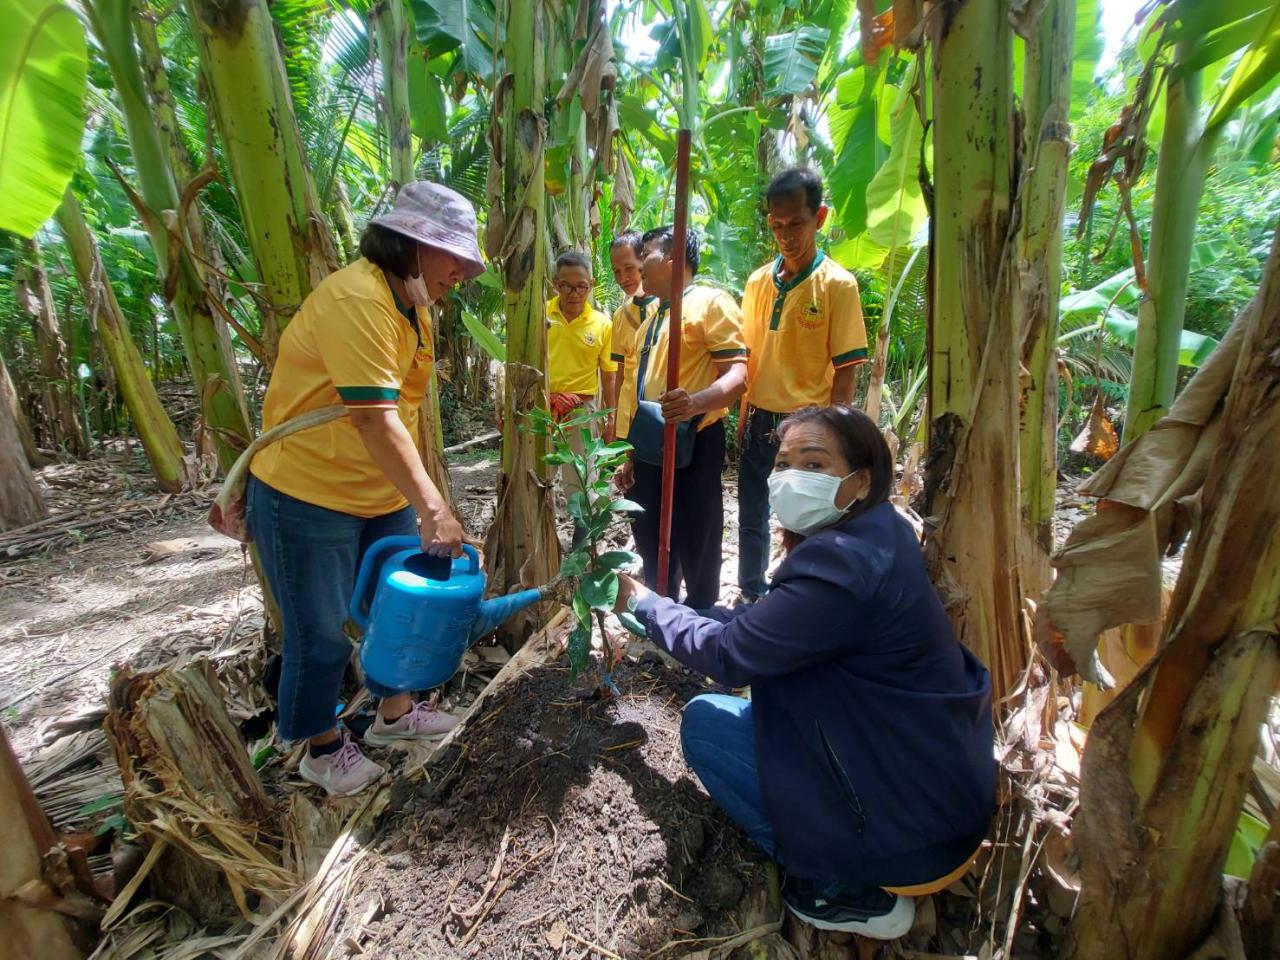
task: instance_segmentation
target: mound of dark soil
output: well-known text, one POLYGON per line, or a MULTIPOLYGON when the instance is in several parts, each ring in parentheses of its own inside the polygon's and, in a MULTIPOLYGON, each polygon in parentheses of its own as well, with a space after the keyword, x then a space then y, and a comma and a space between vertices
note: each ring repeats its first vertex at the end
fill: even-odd
POLYGON ((682 955, 684 942, 742 931, 746 890, 762 888, 762 856, 715 807, 682 760, 678 723, 684 702, 704 689, 701 678, 647 660, 623 665, 615 674, 623 697, 609 701, 586 699, 594 677, 571 684, 567 668, 555 665, 539 668, 500 691, 470 726, 458 751, 433 771, 431 779, 399 790, 381 857, 363 874, 343 935, 363 956, 510 957, 582 956, 593 944, 624 958, 682 955))

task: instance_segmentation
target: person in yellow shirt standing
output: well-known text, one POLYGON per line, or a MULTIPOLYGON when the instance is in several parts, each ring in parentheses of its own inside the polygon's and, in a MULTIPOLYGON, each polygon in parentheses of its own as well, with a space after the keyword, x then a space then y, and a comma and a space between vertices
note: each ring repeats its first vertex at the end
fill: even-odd
POLYGON ((809 406, 821 407, 852 402, 857 367, 867 360, 867 341, 856 278, 817 248, 817 235, 827 216, 821 178, 809 168, 792 168, 779 173, 766 189, 767 222, 780 254, 748 279, 743 298, 744 335, 750 352, 739 474, 739 588, 748 602, 762 597, 769 589, 765 577, 770 557, 768 478, 778 451, 777 426, 786 415, 809 406))
MULTIPOLYGON (((567 419, 584 406, 592 407, 601 394, 610 408, 615 404, 618 390, 617 364, 611 357, 612 324, 608 316, 594 308, 588 300, 593 286, 591 262, 587 255, 578 251, 566 251, 556 259, 554 283, 558 293, 547 303, 549 386, 551 411, 557 420, 567 419)), ((566 465, 560 470, 566 496, 570 497, 581 489, 577 472, 566 465)), ((574 517, 573 548, 579 546, 586 534, 586 528, 574 517)), ((571 445, 580 455, 583 450, 581 433, 576 429, 568 432, 571 445)))
POLYGON ((644 236, 643 276, 645 290, 659 298, 659 310, 640 326, 624 360, 628 369, 635 367, 635 406, 627 427, 627 438, 634 448, 629 461, 617 472, 617 485, 645 510, 632 524, 638 552, 643 559, 645 583, 656 590, 664 423, 677 423, 676 459, 668 595, 676 599, 683 578, 686 604, 696 609, 714 606, 719 596, 724 521, 722 477, 725 449, 724 416, 745 388, 747 351, 742 332, 742 316, 737 302, 727 293, 709 286, 691 285, 684 290, 678 386, 666 389, 673 255, 684 255, 687 278, 695 277, 700 259, 698 236, 689 230, 685 250, 673 254, 674 236, 671 225, 648 231, 644 236))
POLYGON ((612 440, 619 436, 626 436, 635 399, 635 364, 627 365, 626 358, 632 349, 636 332, 641 325, 655 315, 659 308, 657 297, 646 294, 643 288, 642 271, 643 239, 637 231, 626 231, 614 237, 610 245, 610 257, 614 278, 626 296, 626 301, 613 313, 612 328, 611 359, 619 365, 618 376, 619 389, 614 397, 606 399, 607 406, 616 408, 606 427, 606 440, 612 440))
MULTIPOLYGON (((335 709, 352 648, 343 630, 359 564, 366 550, 380 539, 396 535, 417 537, 427 555, 460 557, 463 529, 425 470, 415 443, 418 411, 434 365, 430 319, 425 309, 460 283, 484 273, 474 210, 465 198, 444 186, 420 181, 403 186, 391 211, 371 219, 360 242, 361 258, 322 280, 305 300, 283 334, 263 406, 264 431, 325 408, 344 405, 348 416, 297 431, 256 452, 249 466, 246 524, 282 616, 283 650, 277 726, 281 739, 310 741, 298 768, 302 777, 334 795, 353 795, 378 779, 385 771, 334 725, 335 709)), ((381 703, 363 740, 375 745, 444 735, 458 722, 428 701, 414 703, 412 695, 366 679, 366 687, 381 703)))

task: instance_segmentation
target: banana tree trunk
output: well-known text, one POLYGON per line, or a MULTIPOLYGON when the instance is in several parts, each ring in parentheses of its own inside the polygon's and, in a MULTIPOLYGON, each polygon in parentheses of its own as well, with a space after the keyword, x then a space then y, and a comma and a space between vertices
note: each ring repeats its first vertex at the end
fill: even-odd
MULTIPOLYGON (((1200 117, 1201 75, 1199 71, 1168 72, 1165 124, 1159 151, 1146 271, 1147 287, 1139 307, 1133 369, 1123 431, 1124 443, 1142 435, 1167 412, 1176 394, 1180 340, 1185 315, 1187 290, 1197 217, 1207 170, 1219 137, 1219 132, 1204 132, 1200 117)), ((1187 59, 1180 45, 1174 60, 1187 59)))
MULTIPOLYGON (((177 183, 189 183, 196 174, 192 153, 182 133, 171 88, 165 68, 156 28, 156 16, 148 0, 133 0, 132 19, 140 60, 144 85, 152 107, 155 124, 159 129, 169 153, 171 168, 177 183)), ((186 217, 187 236, 192 250, 205 261, 225 271, 225 261, 218 246, 211 241, 199 199, 194 199, 186 217)), ((220 278, 206 271, 204 278, 212 296, 225 300, 225 285, 220 278)))
MULTIPOLYGON (((544 186, 544 150, 546 134, 544 107, 546 85, 543 52, 546 43, 543 5, 520 0, 503 0, 506 24, 504 98, 491 127, 491 161, 502 176, 489 175, 491 185, 501 184, 499 194, 490 198, 492 208, 486 240, 490 257, 502 256, 508 336, 501 468, 496 516, 487 538, 486 559, 492 578, 503 587, 547 582, 559 568, 559 545, 556 536, 549 469, 542 459, 549 451, 548 440, 521 429, 528 411, 548 405, 546 325, 545 314, 547 201, 544 186)), ((509 648, 519 647, 534 630, 533 612, 509 620, 500 635, 509 648)))
POLYGON ((1011 230, 1014 170, 1011 33, 1007 5, 999 0, 941 0, 928 21, 933 63, 935 172, 931 259, 929 395, 930 448, 926 476, 927 515, 937 521, 926 545, 929 567, 959 638, 990 668, 996 703, 1012 690, 1027 662, 1019 565, 1017 402, 1016 300, 1011 230))
POLYGON ((90 22, 112 74, 140 184, 141 197, 131 197, 150 236, 162 280, 179 328, 206 427, 212 438, 221 469, 226 472, 249 441, 251 431, 235 357, 225 324, 215 314, 214 296, 206 287, 201 267, 188 252, 189 236, 184 230, 181 217, 171 216, 182 205, 171 160, 146 95, 142 71, 135 44, 129 0, 96 0, 87 10, 90 22))
POLYGON ((414 161, 410 125, 410 113, 408 75, 408 23, 405 15, 404 0, 379 0, 370 12, 382 74, 382 114, 390 152, 390 169, 395 190, 414 180, 414 161))
MULTIPOLYGON (((52 960, 75 960, 86 955, 73 938, 73 921, 39 899, 55 899, 47 883, 44 856, 57 845, 52 829, 38 806, 4 731, 0 725, 0 841, 6 854, 0 861, 0 927, 4 932, 6 956, 52 960)), ((0 422, 8 418, 0 411, 0 422)))
POLYGON ((356 232, 350 198, 345 183, 341 177, 335 175, 333 186, 328 203, 334 220, 342 255, 349 261, 358 258, 358 238, 356 232))
POLYGON ((1241 930, 1248 960, 1263 960, 1280 956, 1280 807, 1272 815, 1270 828, 1250 874, 1245 902, 1241 911, 1241 930))
POLYGON ((1276 236, 1260 289, 1221 344, 1220 385, 1196 388, 1197 409, 1171 423, 1164 437, 1145 449, 1159 455, 1158 470, 1137 471, 1136 483, 1118 482, 1129 489, 1160 479, 1161 469, 1176 477, 1178 462, 1162 465, 1185 436, 1186 462, 1207 464, 1203 484, 1192 493, 1198 509, 1158 653, 1093 723, 1082 766, 1081 810, 1072 833, 1081 865, 1082 888, 1073 934, 1076 960, 1153 960, 1187 956, 1207 933, 1221 897, 1223 868, 1246 793, 1258 741, 1280 674, 1280 488, 1280 404, 1275 403, 1276 356, 1280 354, 1280 234, 1276 236))
POLYGON ((114 372, 117 385, 147 456, 158 485, 163 491, 176 492, 184 488, 188 479, 183 447, 173 424, 163 407, 142 357, 133 340, 125 317, 108 280, 95 238, 73 193, 68 188, 55 215, 70 251, 90 320, 114 372))
POLYGON ((1027 177, 1022 190, 1022 222, 1018 250, 1021 303, 1021 361, 1025 379, 1022 392, 1020 433, 1021 507, 1026 549, 1023 562, 1024 588, 1036 598, 1050 585, 1049 555, 1053 548, 1052 519, 1055 503, 1057 470, 1056 447, 1058 403, 1057 351, 1063 239, 1062 228, 1071 145, 1070 108, 1072 54, 1075 29, 1076 0, 1053 0, 1043 9, 1026 44, 1025 91, 1027 177))
POLYGON ((266 0, 186 0, 235 193, 264 292, 263 346, 268 364, 275 359, 281 332, 312 288, 339 265, 328 223, 322 212, 304 151, 288 88, 287 78, 266 0))
MULTIPOLYGON (((370 13, 382 70, 381 113, 390 150, 391 173, 395 191, 415 179, 412 138, 410 132, 410 109, 407 66, 408 56, 408 27, 403 0, 381 0, 370 13)), ((443 432, 440 411, 438 377, 434 368, 419 410, 419 451, 428 474, 448 502, 450 498, 448 471, 443 452, 443 432)), ((439 342, 433 331, 433 355, 439 342)))
POLYGON ((44 502, 24 452, 17 426, 7 405, 0 405, 0 532, 33 523, 41 519, 45 513, 44 502))
POLYGON ((24 455, 29 465, 34 468, 42 465, 45 461, 36 444, 29 420, 21 405, 16 388, 3 358, 0 354, 0 403, 7 409, 17 431, 24 455))
POLYGON ((40 372, 43 383, 42 397, 54 441, 74 456, 83 456, 87 449, 86 438, 77 417, 66 346, 61 336, 51 290, 43 264, 41 250, 35 237, 22 240, 23 258, 19 283, 25 305, 34 322, 35 337, 40 360, 40 372))

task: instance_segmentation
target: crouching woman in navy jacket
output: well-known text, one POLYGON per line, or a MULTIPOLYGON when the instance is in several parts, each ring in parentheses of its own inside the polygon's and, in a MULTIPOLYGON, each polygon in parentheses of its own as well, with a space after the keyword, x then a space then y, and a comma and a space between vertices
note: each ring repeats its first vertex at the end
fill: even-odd
POLYGON ((721 695, 700 695, 687 705, 681 727, 684 756, 712 796, 766 853, 785 868, 784 899, 791 912, 816 926, 891 940, 908 932, 914 916, 914 896, 941 889, 963 872, 986 836, 996 794, 990 677, 983 665, 957 641, 926 571, 914 532, 888 501, 893 474, 890 452, 874 422, 854 407, 801 410, 780 424, 780 450, 769 483, 771 508, 787 532, 789 551, 765 597, 751 606, 701 615, 624 576, 618 604, 642 620, 649 638, 686 665, 732 687, 751 686, 751 700, 721 695))

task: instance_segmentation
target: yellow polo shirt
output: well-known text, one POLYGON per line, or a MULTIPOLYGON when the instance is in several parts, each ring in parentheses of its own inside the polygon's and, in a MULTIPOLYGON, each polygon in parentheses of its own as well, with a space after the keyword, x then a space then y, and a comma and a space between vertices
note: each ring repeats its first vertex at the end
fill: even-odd
MULTIPOLYGON (((340 403, 350 408, 398 409, 400 418, 416 441, 418 413, 434 364, 430 321, 425 309, 401 309, 381 269, 363 258, 325 278, 305 300, 283 335, 263 406, 263 426, 266 430, 308 411, 340 403)), ((253 459, 250 472, 273 488, 302 501, 355 516, 374 517, 402 509, 408 502, 373 461, 348 417, 295 433, 263 449, 253 459)))
POLYGON ((599 371, 611 373, 617 371, 617 365, 611 356, 611 320, 604 313, 587 304, 580 316, 571 321, 565 318, 560 309, 558 295, 547 302, 549 385, 550 392, 595 396, 600 388, 599 371))
POLYGON ((753 272, 745 288, 742 308, 746 341, 750 350, 747 403, 774 413, 788 413, 810 405, 829 406, 835 369, 867 361, 867 341, 856 278, 820 251, 808 271, 784 283, 778 279, 781 257, 753 272))
MULTIPOLYGON (((747 360, 747 350, 742 330, 742 314, 736 301, 728 293, 709 286, 694 285, 688 288, 683 298, 679 385, 691 394, 706 388, 717 379, 716 362, 747 360)), ((645 364, 643 395, 644 400, 656 401, 666 392, 667 362, 669 341, 668 304, 662 304, 657 311, 643 321, 637 331, 626 361, 627 368, 636 367, 637 376, 641 362, 645 364)), ((727 415, 727 408, 707 412, 700 424, 699 431, 713 424, 727 415)), ((623 424, 619 423, 618 436, 625 436, 623 424)), ((632 380, 631 392, 634 401, 636 380, 632 380)))
POLYGON ((611 359, 620 366, 622 373, 616 418, 618 437, 625 437, 635 408, 637 357, 628 358, 633 351, 636 332, 642 323, 656 315, 659 305, 656 297, 648 296, 640 298, 630 298, 613 313, 612 328, 611 359))

